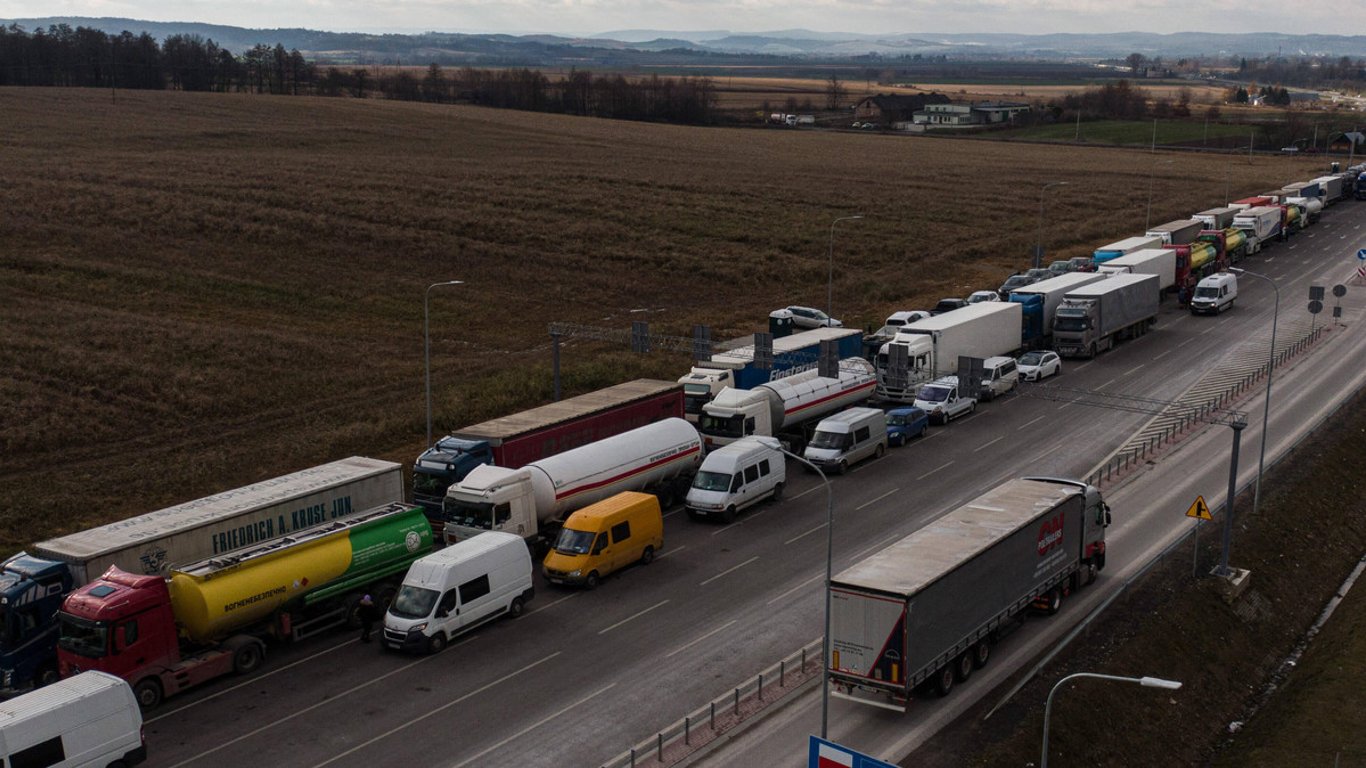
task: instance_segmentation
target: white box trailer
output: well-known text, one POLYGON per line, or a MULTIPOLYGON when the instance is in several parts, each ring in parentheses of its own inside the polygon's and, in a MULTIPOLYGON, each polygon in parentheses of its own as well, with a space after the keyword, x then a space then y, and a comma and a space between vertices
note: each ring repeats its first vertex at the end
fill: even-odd
POLYGON ((1344 189, 1341 176, 1335 175, 1330 175, 1313 179, 1312 181, 1318 183, 1322 192, 1323 204, 1327 206, 1334 204, 1344 197, 1343 191, 1344 189))
POLYGON ((982 358, 1012 354, 1022 347, 1022 310, 1020 304, 1013 302, 981 302, 925 319, 903 327, 894 338, 880 349, 877 358, 877 394, 884 398, 908 403, 914 401, 918 384, 958 372, 959 356, 982 358), (891 349, 897 346, 905 348, 909 365, 909 374, 906 382, 897 381, 888 371, 891 349))
POLYGON ((195 562, 403 499, 401 464, 366 457, 352 457, 39 543, 29 550, 30 554, 67 563, 77 585, 86 584, 103 574, 112 565, 133 574, 163 574, 173 565, 195 562))
POLYGON ((1177 254, 1175 250, 1163 248, 1147 249, 1114 259, 1099 267, 1099 272, 1110 274, 1150 274, 1157 275, 1159 279, 1159 290, 1164 292, 1175 285, 1176 265, 1177 254))
POLYGON ((1099 489, 1078 481, 1048 478, 1012 479, 834 576, 831 583, 830 655, 825 664, 835 696, 903 711, 915 688, 926 682, 937 686, 942 695, 986 661, 998 632, 1033 605, 1056 613, 1064 592, 1092 581, 1105 562, 1104 532, 1110 516, 1099 489))

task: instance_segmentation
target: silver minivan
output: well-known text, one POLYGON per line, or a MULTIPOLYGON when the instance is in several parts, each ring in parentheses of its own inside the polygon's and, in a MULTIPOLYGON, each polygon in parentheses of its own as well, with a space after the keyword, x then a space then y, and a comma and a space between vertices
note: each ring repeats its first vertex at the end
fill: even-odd
POLYGON ((510 532, 488 531, 448 546, 413 562, 384 618, 381 647, 435 653, 445 648, 451 638, 484 622, 504 615, 519 617, 534 594, 531 558, 527 545, 521 537, 510 532))
POLYGON ((885 412, 877 408, 855 407, 826 418, 819 423, 804 452, 804 458, 818 466, 844 473, 850 465, 870 457, 880 457, 885 453, 888 442, 885 412))
POLYGON ((750 436, 741 439, 708 453, 702 463, 685 500, 687 512, 694 519, 714 516, 731 523, 738 511, 766 499, 780 500, 786 480, 784 455, 779 449, 766 444, 761 438, 750 436))
POLYGON ((980 399, 991 400, 1000 395, 1009 393, 1017 387, 1019 379, 1019 373, 1017 363, 1014 358, 1006 356, 998 356, 985 359, 983 366, 983 372, 979 394, 980 399))

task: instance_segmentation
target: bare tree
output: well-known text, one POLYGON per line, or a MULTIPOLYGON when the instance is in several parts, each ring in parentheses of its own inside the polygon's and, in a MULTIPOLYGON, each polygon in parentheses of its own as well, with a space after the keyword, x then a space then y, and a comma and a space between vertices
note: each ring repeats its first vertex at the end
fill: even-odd
POLYGON ((829 79, 826 86, 826 105, 829 110, 836 110, 840 108, 840 103, 844 98, 846 94, 846 90, 836 74, 832 74, 829 79))
POLYGON ((1142 53, 1135 52, 1128 55, 1125 60, 1129 67, 1132 73, 1137 74, 1140 68, 1143 66, 1147 59, 1142 53))

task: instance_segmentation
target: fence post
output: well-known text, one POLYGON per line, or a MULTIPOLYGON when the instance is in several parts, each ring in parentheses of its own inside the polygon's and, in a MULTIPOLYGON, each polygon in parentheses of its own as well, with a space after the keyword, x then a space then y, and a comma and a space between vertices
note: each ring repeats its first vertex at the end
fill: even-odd
POLYGON ((759 672, 758 678, 758 682, 757 697, 761 702, 763 698, 763 674, 759 672))
POLYGON ((685 745, 690 745, 690 716, 685 716, 685 745))
POLYGON ((631 768, 635 768, 636 762, 636 750, 633 746, 630 751, 630 762, 629 764, 631 768))
POLYGON ((780 687, 785 687, 785 660, 780 660, 780 687))
POLYGON ((657 732, 657 760, 662 762, 663 736, 662 732, 657 732))
POLYGON ((734 706, 733 704, 734 713, 738 715, 740 694, 739 688, 738 687, 734 689, 734 706))
POLYGON ((716 705, 714 699, 710 704, 710 726, 713 731, 715 730, 715 711, 716 705))

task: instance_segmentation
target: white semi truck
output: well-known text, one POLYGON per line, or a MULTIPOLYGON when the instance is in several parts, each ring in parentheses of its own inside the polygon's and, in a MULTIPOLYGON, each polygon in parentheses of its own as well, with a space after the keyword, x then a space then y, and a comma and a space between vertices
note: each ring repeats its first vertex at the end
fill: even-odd
POLYGON ((656 491, 666 505, 685 493, 702 457, 701 443, 695 428, 683 418, 670 418, 528 464, 517 469, 486 465, 478 466, 448 490, 443 511, 445 542, 454 543, 490 530, 516 533, 528 541, 534 551, 542 551, 553 541, 563 521, 575 510, 624 491, 656 491))
POLYGON ((958 373, 959 356, 982 358, 1012 354, 1022 347, 1022 305, 1012 301, 998 302, 981 302, 913 323, 902 328, 892 340, 882 346, 877 355, 878 397, 908 404, 914 401, 920 385, 943 376, 958 373), (893 369, 892 360, 893 350, 899 347, 906 354, 907 374, 903 378, 893 369))
POLYGON ((725 445, 750 435, 777 437, 786 441, 793 452, 800 452, 815 425, 822 417, 867 399, 875 388, 876 376, 872 365, 861 358, 854 357, 839 361, 839 378, 821 377, 818 371, 807 371, 763 384, 748 390, 726 388, 704 407, 699 429, 708 449, 725 445))
POLYGON ((1114 259, 1099 267, 1098 271, 1103 274, 1152 274, 1158 276, 1158 287, 1160 292, 1165 292, 1175 285, 1176 276, 1177 254, 1176 250, 1165 248, 1147 249, 1114 259))

